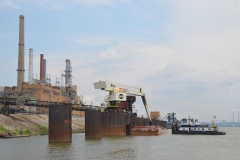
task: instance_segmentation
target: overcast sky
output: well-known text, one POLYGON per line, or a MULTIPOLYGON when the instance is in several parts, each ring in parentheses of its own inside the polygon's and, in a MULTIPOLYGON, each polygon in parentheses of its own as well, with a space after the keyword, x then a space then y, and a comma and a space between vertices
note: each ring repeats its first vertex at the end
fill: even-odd
MULTIPOLYGON (((65 69, 65 60, 70 58, 73 69, 73 84, 78 85, 78 94, 84 96, 84 101, 88 104, 100 105, 104 97, 109 93, 99 90, 94 90, 93 82, 104 80, 140 87, 145 91, 150 111, 160 111, 163 117, 170 112, 176 112, 177 118, 183 118, 189 116, 197 118, 201 121, 211 121, 214 115, 217 120, 232 121, 232 110, 235 109, 235 121, 237 121, 237 113, 240 109, 240 0, 116 0, 74 0, 70 1, 44 0, 39 1, 27 0, 0 0, 0 63, 1 71, 0 86, 17 86, 17 71, 19 20, 19 15, 25 15, 25 80, 28 80, 28 60, 29 48, 33 48, 34 64, 33 69, 35 77, 39 77, 40 54, 44 54, 45 59, 47 59, 47 73, 51 75, 52 84, 55 85, 56 77, 60 78, 61 71, 65 69)), ((135 107, 140 115, 146 115, 141 99, 138 97, 135 107)))

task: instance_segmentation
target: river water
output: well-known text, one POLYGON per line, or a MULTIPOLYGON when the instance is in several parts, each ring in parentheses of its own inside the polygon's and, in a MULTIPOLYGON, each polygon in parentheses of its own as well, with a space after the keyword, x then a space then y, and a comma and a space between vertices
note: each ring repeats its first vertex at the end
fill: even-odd
POLYGON ((172 135, 170 129, 168 134, 157 136, 132 136, 110 137, 104 137, 100 140, 85 140, 85 136, 83 133, 73 134, 72 143, 62 144, 48 144, 48 136, 35 136, 22 138, 0 139, 0 160, 26 160, 59 159, 66 160, 64 159, 79 160, 90 159, 97 160, 110 159, 108 160, 117 159, 134 159, 147 160, 151 159, 172 160, 201 160, 205 159, 210 160, 240 160, 240 128, 219 128, 219 130, 225 130, 228 135, 172 135))

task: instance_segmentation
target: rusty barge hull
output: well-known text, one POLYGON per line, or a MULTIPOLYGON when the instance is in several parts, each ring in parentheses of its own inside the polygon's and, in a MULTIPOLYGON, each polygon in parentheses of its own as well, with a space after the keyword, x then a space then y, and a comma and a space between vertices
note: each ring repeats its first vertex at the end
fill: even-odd
POLYGON ((165 134, 167 133, 167 129, 159 126, 134 126, 134 128, 131 128, 131 130, 130 135, 133 136, 156 136, 160 135, 165 134))

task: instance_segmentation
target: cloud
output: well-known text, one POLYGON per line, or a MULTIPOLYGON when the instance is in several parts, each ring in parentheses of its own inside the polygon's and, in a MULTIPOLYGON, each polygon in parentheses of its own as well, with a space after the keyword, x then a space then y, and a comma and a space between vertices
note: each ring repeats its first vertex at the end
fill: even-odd
POLYGON ((119 54, 118 51, 113 47, 108 47, 108 49, 107 50, 103 52, 99 52, 100 59, 101 58, 107 60, 119 60, 121 55, 120 56, 120 52, 119 54))
POLYGON ((237 19, 239 19, 240 15, 240 5, 233 2, 235 1, 222 1, 216 0, 208 1, 209 0, 196 1, 186 0, 183 2, 175 0, 171 3, 175 17, 170 22, 169 28, 175 36, 178 35, 184 36, 185 33, 191 34, 211 32, 214 33, 227 29, 227 28, 239 25, 240 23, 237 19))
MULTIPOLYGON (((216 90, 217 88, 221 88, 227 86, 229 81, 231 81, 233 77, 226 72, 206 72, 208 71, 202 72, 195 68, 190 68, 183 65, 172 64, 168 64, 164 69, 160 71, 160 70, 157 71, 152 75, 144 79, 146 83, 148 83, 152 84, 152 90, 153 94, 169 94, 173 96, 187 97, 190 98, 194 96, 199 96, 211 90, 216 90), (226 78, 226 74, 228 75, 226 78)), ((237 80, 235 84, 236 84, 240 83, 237 80)))
POLYGON ((13 2, 9 0, 2 0, 0 3, 0 8, 10 8, 19 9, 21 6, 17 4, 16 4, 13 2))

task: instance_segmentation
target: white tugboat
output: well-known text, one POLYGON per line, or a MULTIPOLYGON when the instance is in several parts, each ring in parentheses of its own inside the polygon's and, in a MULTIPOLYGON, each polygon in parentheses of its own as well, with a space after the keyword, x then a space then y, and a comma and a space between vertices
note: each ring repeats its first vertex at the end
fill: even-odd
POLYGON ((191 134, 208 135, 226 135, 226 132, 222 131, 219 131, 217 127, 214 123, 214 121, 209 125, 200 125, 200 124, 197 119, 190 118, 190 115, 189 118, 184 118, 180 121, 178 121, 172 124, 172 134, 191 134))

